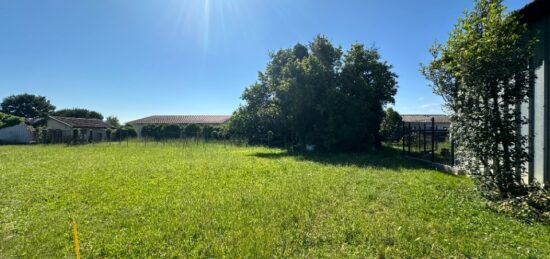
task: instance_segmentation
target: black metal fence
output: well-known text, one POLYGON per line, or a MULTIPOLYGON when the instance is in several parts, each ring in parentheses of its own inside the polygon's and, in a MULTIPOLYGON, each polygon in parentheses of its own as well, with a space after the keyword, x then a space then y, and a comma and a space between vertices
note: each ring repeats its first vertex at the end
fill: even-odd
POLYGON ((455 153, 456 144, 447 128, 439 128, 435 123, 434 118, 432 118, 430 123, 408 123, 404 122, 402 125, 402 154, 405 156, 409 156, 433 162, 452 166, 456 166, 455 153))

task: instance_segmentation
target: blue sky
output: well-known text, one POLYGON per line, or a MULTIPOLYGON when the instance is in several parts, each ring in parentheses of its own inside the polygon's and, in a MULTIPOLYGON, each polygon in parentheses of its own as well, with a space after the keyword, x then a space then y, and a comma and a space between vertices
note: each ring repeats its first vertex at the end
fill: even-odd
MULTIPOLYGON (((457 19, 465 9, 472 9, 473 0, 346 0, 162 0, 126 0, 108 1, 86 0, 0 0, 0 98, 25 92, 47 96, 58 108, 82 107, 117 116, 124 122, 153 114, 229 114, 239 105, 242 91, 256 80, 257 72, 265 68, 269 51, 290 47, 298 42, 307 43, 317 34, 323 34, 346 50, 355 41, 378 47, 384 59, 394 66, 394 70, 399 76, 399 87, 395 107, 400 113, 441 113, 441 99, 433 94, 426 81, 419 72, 419 63, 429 61, 428 49, 435 40, 444 41, 457 19)), ((510 11, 526 5, 530 0, 505 0, 510 11)))

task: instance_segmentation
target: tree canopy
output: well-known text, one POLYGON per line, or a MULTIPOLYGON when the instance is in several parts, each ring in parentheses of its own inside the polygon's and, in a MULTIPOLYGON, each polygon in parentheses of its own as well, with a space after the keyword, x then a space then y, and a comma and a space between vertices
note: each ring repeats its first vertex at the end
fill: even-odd
POLYGON ((0 105, 1 111, 5 113, 20 117, 29 118, 33 118, 45 116, 54 111, 55 108, 46 97, 29 94, 25 93, 26 94, 13 95, 5 98, 0 105))
POLYGON ((380 145, 379 129, 384 113, 383 106, 394 101, 393 97, 397 90, 397 75, 391 71, 391 66, 382 60, 376 48, 368 48, 358 43, 353 45, 345 55, 340 47, 335 47, 325 36, 318 36, 307 45, 297 44, 292 48, 283 49, 270 54, 270 60, 265 71, 259 73, 257 82, 246 89, 241 98, 246 102, 235 111, 230 122, 230 134, 246 137, 251 143, 265 143, 269 137, 271 145, 304 147, 306 145, 315 145, 318 149, 356 151, 364 150, 380 145))
POLYGON ((121 125, 118 118, 114 116, 109 116, 105 119, 106 123, 107 123, 111 125, 116 128, 120 127, 121 125))
POLYGON ((58 110, 52 113, 52 115, 56 116, 65 117, 82 118, 103 120, 103 116, 101 113, 94 111, 86 109, 80 108, 74 108, 70 109, 64 109, 58 110))

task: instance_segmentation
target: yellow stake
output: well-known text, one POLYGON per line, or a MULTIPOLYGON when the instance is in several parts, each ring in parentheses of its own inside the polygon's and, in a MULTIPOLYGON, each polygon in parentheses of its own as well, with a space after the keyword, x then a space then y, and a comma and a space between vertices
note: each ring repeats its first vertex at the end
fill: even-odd
POLYGON ((77 226, 76 222, 73 221, 72 229, 73 231, 74 246, 75 248, 76 259, 80 259, 79 243, 78 238, 77 226))

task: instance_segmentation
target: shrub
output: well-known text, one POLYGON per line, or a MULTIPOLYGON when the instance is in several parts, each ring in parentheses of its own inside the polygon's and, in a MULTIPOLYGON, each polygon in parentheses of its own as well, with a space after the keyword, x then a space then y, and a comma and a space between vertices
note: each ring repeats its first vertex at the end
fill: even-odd
POLYGON ((177 139, 181 137, 181 127, 178 125, 164 125, 162 128, 162 134, 163 138, 168 139, 177 139))
POLYGON ((212 126, 206 125, 202 128, 202 137, 203 135, 204 139, 208 139, 212 138, 212 133, 214 130, 214 128, 212 126))
POLYGON ((116 140, 124 140, 127 138, 137 137, 137 133, 134 128, 128 125, 127 125, 117 129, 114 134, 115 141, 116 140))
POLYGON ((186 137, 198 137, 196 136, 200 133, 201 129, 198 125, 194 124, 190 124, 185 127, 185 133, 186 137))
POLYGON ((20 117, 15 116, 3 113, 0 112, 0 129, 3 128, 9 127, 21 124, 24 122, 24 119, 20 117))

